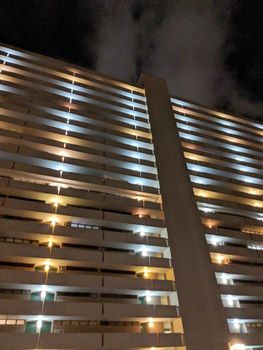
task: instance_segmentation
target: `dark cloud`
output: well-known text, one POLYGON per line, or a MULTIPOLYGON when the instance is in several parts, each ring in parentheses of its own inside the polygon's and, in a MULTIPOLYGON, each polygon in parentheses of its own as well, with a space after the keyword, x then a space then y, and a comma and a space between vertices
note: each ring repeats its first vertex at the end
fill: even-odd
POLYGON ((194 1, 177 1, 167 14, 166 19, 158 29, 155 35, 155 47, 150 64, 144 69, 165 78, 169 83, 170 89, 172 93, 180 96, 186 96, 191 99, 207 104, 213 103, 215 99, 214 84, 221 66, 221 49, 224 41, 225 31, 227 20, 219 17, 219 10, 215 6, 208 3, 204 4, 194 1))
POLYGON ((129 81, 133 79, 136 71, 136 44, 137 30, 132 15, 132 3, 129 1, 120 1, 116 0, 114 1, 109 1, 105 2, 102 12, 102 16, 100 26, 98 30, 97 55, 96 69, 101 72, 129 81))
MULTIPOLYGON (((97 70, 127 80, 136 81, 141 71, 148 72, 166 79, 172 94, 200 103, 223 108, 245 114, 261 115, 262 105, 253 98, 245 86, 239 87, 238 80, 235 79, 234 68, 226 65, 227 56, 230 52, 229 45, 231 33, 236 33, 233 29, 233 11, 236 11, 235 2, 225 1, 218 2, 189 0, 179 1, 147 1, 127 1, 118 5, 116 1, 109 1, 99 32, 98 59, 96 66, 97 70)), ((232 46, 236 50, 236 45, 232 41, 232 46)))
POLYGON ((263 92, 262 84, 263 72, 262 66, 263 50, 262 40, 263 34, 263 24, 261 18, 263 2, 259 0, 251 2, 228 0, 215 1, 209 0, 88 0, 29 0, 25 1, 9 0, 2 0, 0 6, 0 41, 82 65, 113 76, 120 79, 136 82, 141 72, 147 72, 167 79, 172 94, 204 104, 223 108, 243 114, 261 116, 263 92))

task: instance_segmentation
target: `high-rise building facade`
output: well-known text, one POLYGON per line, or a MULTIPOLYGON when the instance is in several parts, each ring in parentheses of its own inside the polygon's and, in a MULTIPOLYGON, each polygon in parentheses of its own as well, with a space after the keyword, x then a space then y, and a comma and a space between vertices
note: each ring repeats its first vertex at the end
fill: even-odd
POLYGON ((0 349, 30 349, 123 350, 127 349, 198 350, 228 350, 263 349, 263 165, 263 124, 257 121, 209 109, 171 96, 164 80, 144 74, 136 86, 70 64, 14 48, 1 45, 0 183, 0 349))

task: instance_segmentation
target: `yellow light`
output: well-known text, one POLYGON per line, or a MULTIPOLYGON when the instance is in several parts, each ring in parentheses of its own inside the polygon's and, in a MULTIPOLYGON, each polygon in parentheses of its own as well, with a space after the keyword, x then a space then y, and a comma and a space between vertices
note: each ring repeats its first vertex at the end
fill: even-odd
POLYGON ((67 152, 66 151, 62 151, 60 154, 61 157, 64 158, 67 156, 67 152))
POLYGON ((52 248, 53 244, 53 242, 51 241, 48 242, 48 247, 51 248, 52 248))
POLYGON ((144 271, 144 275, 143 273, 144 278, 148 278, 149 277, 149 273, 146 271, 144 271))
POLYGON ((222 264, 223 262, 223 257, 221 256, 217 256, 217 262, 218 264, 222 264))
POLYGON ((48 272, 50 268, 50 263, 47 261, 45 264, 45 269, 44 267, 45 272, 48 272))
POLYGON ((59 199, 57 198, 55 198, 53 202, 53 205, 57 208, 59 204, 59 199))
POLYGON ((153 328, 154 324, 153 320, 151 317, 149 320, 149 328, 153 328))
POLYGON ((55 218, 52 218, 51 221, 51 225, 54 227, 56 225, 57 221, 55 218))

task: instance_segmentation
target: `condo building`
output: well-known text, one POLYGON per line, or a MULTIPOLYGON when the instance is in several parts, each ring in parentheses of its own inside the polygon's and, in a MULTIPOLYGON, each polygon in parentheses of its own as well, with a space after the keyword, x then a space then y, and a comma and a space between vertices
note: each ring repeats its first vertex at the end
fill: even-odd
POLYGON ((57 60, 1 44, 0 50, 1 108, 0 119, 0 350, 58 349, 85 350, 259 350, 263 348, 263 122, 211 109, 171 96, 164 80, 144 73, 137 84, 130 84, 57 60))

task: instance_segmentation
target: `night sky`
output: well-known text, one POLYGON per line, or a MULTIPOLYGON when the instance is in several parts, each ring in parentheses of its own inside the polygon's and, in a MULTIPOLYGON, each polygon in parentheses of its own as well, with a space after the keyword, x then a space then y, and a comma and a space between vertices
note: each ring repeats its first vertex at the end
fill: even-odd
POLYGON ((148 72, 167 79, 171 94, 203 104, 263 119, 263 4, 263 0, 218 1, 198 0, 44 0, 0 0, 0 41, 15 46, 60 59, 132 82, 136 82, 141 72, 148 72))

